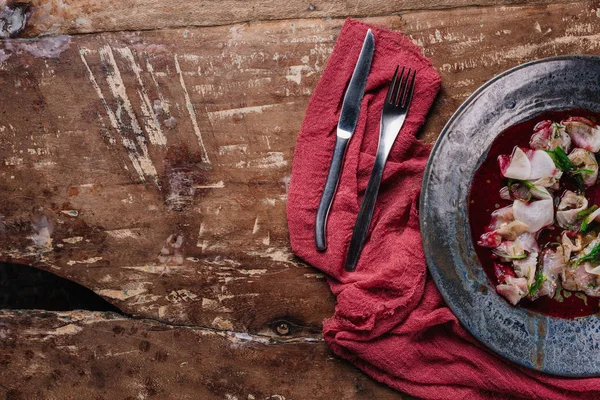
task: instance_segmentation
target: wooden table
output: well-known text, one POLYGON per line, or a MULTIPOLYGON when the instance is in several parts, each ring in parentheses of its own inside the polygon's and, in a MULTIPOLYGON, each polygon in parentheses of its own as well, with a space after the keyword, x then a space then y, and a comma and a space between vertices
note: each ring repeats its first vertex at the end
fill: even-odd
POLYGON ((118 307, 124 315, 86 311, 0 311, 0 398, 9 399, 317 399, 376 399, 408 398, 372 380, 331 353, 319 335, 322 321, 333 313, 335 301, 322 274, 294 258, 289 247, 285 210, 295 140, 310 96, 329 57, 345 17, 353 16, 409 35, 441 72, 443 87, 421 134, 431 144, 450 115, 475 88, 501 71, 528 60, 569 53, 597 53, 600 46, 600 8, 597 2, 505 1, 501 7, 488 0, 422 0, 284 1, 32 0, 29 20, 20 37, 40 40, 10 40, 0 45, 0 210, 0 261, 35 267, 82 284, 118 307))

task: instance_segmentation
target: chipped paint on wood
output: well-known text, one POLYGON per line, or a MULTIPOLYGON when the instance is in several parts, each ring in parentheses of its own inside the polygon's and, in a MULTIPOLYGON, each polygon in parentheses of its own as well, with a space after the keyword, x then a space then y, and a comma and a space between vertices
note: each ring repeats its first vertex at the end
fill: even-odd
POLYGON ((246 168, 273 169, 285 167, 288 165, 288 161, 285 156, 283 152, 266 152, 266 155, 263 157, 247 161, 242 160, 235 164, 235 167, 240 168, 246 168))
POLYGON ((138 239, 140 235, 139 233, 139 229, 113 229, 115 230, 110 230, 104 231, 111 237, 117 239, 126 239, 130 238, 133 239, 138 239))
POLYGON ((196 113, 192 104, 183 76, 181 68, 179 63, 177 54, 175 54, 174 59, 176 70, 179 76, 180 84, 184 94, 187 111, 189 115, 195 134, 202 151, 202 160, 210 165, 210 160, 202 136, 197 120, 196 113))
POLYGON ((123 301, 147 292, 146 288, 138 288, 136 289, 123 289, 119 290, 111 289, 103 289, 96 291, 99 295, 113 299, 123 301))
POLYGON ((219 182, 211 184, 205 184, 201 185, 197 184, 193 186, 196 189, 205 189, 224 188, 225 186, 224 181, 219 181, 219 182))
POLYGON ((61 240, 66 243, 73 244, 80 242, 84 239, 83 238, 82 236, 74 236, 76 237, 71 237, 63 239, 61 240))
POLYGON ((254 106, 238 108, 223 110, 208 112, 209 118, 213 119, 223 119, 230 118, 234 116, 243 116, 256 113, 260 114, 267 110, 271 110, 282 106, 286 106, 293 105, 293 102, 285 102, 287 103, 267 104, 258 106, 254 106))
POLYGON ((150 100, 141 75, 143 71, 136 61, 130 47, 123 47, 115 49, 123 58, 129 62, 131 69, 136 76, 139 87, 137 91, 139 97, 141 101, 142 113, 144 116, 146 130, 148 133, 150 142, 155 145, 167 145, 167 139, 163 133, 155 111, 154 104, 150 100))
POLYGON ((110 66, 110 69, 105 73, 105 77, 112 94, 118 103, 118 110, 123 108, 128 117, 128 121, 125 120, 122 112, 117 112, 116 116, 121 126, 131 126, 135 137, 135 140, 125 136, 123 130, 119 128, 118 132, 121 136, 121 142, 128 151, 129 157, 141 180, 145 181, 147 176, 156 181, 157 172, 149 156, 146 138, 139 124, 131 102, 127 93, 125 85, 111 47, 107 45, 100 48, 98 51, 100 58, 104 64, 110 66))
POLYGON ((184 303, 198 300, 198 296, 194 293, 186 289, 180 289, 178 290, 174 290, 166 296, 166 300, 174 304, 184 303))
POLYGON ((102 257, 90 257, 90 258, 83 260, 71 260, 67 262, 67 265, 71 265, 70 266, 78 264, 94 264, 102 260, 104 258, 102 257))

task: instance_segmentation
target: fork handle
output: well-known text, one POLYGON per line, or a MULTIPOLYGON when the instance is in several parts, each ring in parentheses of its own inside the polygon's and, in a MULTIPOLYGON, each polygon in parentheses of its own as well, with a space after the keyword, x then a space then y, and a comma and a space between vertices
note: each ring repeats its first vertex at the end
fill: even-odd
POLYGON ((382 178, 387 157, 386 151, 380 147, 378 149, 371 175, 365 192, 354 228, 346 261, 345 269, 350 272, 355 271, 368 232, 373 214, 379 189, 382 178))
POLYGON ((317 212, 315 227, 315 236, 316 246, 319 251, 323 251, 327 248, 326 233, 326 227, 328 215, 336 192, 343 164, 346 149, 349 139, 336 136, 336 142, 334 152, 326 182, 317 212))

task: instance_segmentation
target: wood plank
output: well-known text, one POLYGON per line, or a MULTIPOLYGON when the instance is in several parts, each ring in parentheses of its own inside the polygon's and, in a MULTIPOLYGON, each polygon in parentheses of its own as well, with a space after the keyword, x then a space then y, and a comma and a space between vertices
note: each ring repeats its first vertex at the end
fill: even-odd
MULTIPOLYGON (((35 265, 87 286, 122 308, 124 312, 171 322, 257 332, 282 316, 304 326, 320 327, 321 321, 333 313, 333 301, 323 276, 293 258, 289 250, 285 216, 285 203, 294 143, 308 99, 331 50, 343 20, 269 23, 265 25, 76 36, 63 43, 61 38, 10 42, 9 57, 0 73, 0 89, 14 100, 0 105, 2 115, 0 187, 6 196, 0 207, 4 226, 0 248, 2 261, 35 265), (63 50, 58 59, 45 59, 34 56, 51 45, 63 50)), ((398 25, 399 17, 373 20, 380 24, 398 25)))
POLYGON ((196 328, 175 327, 148 321, 125 319, 110 314, 90 313, 0 312, 0 398, 13 400, 30 399, 146 399, 150 398, 171 399, 218 399, 235 400, 257 399, 279 400, 320 398, 343 399, 409 399, 373 381, 348 364, 332 356, 326 345, 321 340, 306 340, 286 341, 281 338, 196 328))
MULTIPOLYGON (((4 312, 0 318, 2 351, 1 384, 28 399, 38 389, 67 394, 67 387, 74 384, 83 393, 105 392, 105 398, 163 391, 177 381, 184 357, 197 342, 196 363, 207 358, 206 366, 189 373, 182 384, 182 393, 261 398, 274 395, 307 399, 316 389, 335 398, 391 398, 392 393, 373 385, 371 381, 331 356, 319 338, 320 322, 333 313, 334 301, 321 274, 291 256, 284 207, 295 140, 308 99, 331 52, 344 19, 321 20, 312 18, 205 28, 166 29, 157 31, 110 33, 2 43, 0 74, 0 182, 0 260, 37 266, 85 285, 133 315, 197 328, 172 327, 150 322, 120 319, 117 324, 128 332, 149 327, 143 340, 174 356, 159 368, 163 353, 140 354, 140 337, 126 338, 108 317, 4 312), (284 346, 275 330, 279 320, 291 322, 284 346), (299 368, 302 379, 289 378, 299 368), (273 392, 272 387, 288 388, 288 392, 273 392), (63 386, 52 380, 65 375, 63 386), (186 338, 176 342, 174 331, 186 338), (243 386, 232 378, 243 377, 243 386)), ((538 57, 574 53, 598 53, 600 29, 595 2, 529 7, 462 8, 453 10, 412 12, 367 20, 409 34, 441 72, 444 85, 421 136, 431 144, 450 115, 477 86, 509 67, 538 57)), ((68 27, 83 10, 61 19, 41 24, 33 14, 27 35, 86 32, 68 27)), ((105 25, 89 25, 96 29, 154 29, 144 16, 127 19, 139 25, 128 25, 117 15, 105 25)), ((55 7, 79 7, 77 2, 54 2, 55 7)), ((172 26, 193 24, 185 18, 172 26)))
POLYGON ((560 3, 560 0, 538 0, 534 1, 518 0, 426 0, 417 2, 409 0, 335 0, 331 1, 309 0, 294 0, 290 1, 264 0, 187 1, 109 0, 83 1, 31 0, 31 19, 24 36, 71 34, 111 31, 160 29, 167 28, 223 25, 271 20, 317 18, 367 17, 393 15, 412 10, 448 9, 477 6, 560 3))
MULTIPOLYGON (((170 322, 258 332, 281 317, 318 329, 321 321, 333 312, 333 300, 322 276, 294 258, 289 252, 284 209, 295 140, 310 93, 326 63, 343 19, 284 21, 226 27, 104 34, 7 43, 8 58, 0 72, 0 90, 12 99, 0 105, 3 121, 0 180, 4 200, 0 207, 3 218, 1 260, 35 265, 76 281, 101 294, 128 313, 170 322), (58 59, 35 57, 46 52, 64 49, 58 59)), ((409 33, 443 74, 443 89, 424 131, 425 141, 432 142, 449 116, 473 89, 500 71, 534 57, 571 53, 592 53, 597 50, 598 16, 592 3, 536 7, 497 7, 483 14, 477 9, 419 13, 373 19, 369 21, 409 33), (506 20, 518 20, 510 30, 506 20)))
POLYGON ((596 2, 582 2, 574 4, 559 4, 543 6, 511 7, 493 7, 482 10, 472 8, 446 12, 436 11, 409 13, 402 16, 404 24, 402 30, 423 48, 424 54, 430 58, 442 76, 442 90, 431 112, 422 134, 427 142, 434 143, 442 127, 456 109, 476 88, 495 75, 519 64, 536 59, 567 54, 597 54, 599 49, 600 17, 596 2))

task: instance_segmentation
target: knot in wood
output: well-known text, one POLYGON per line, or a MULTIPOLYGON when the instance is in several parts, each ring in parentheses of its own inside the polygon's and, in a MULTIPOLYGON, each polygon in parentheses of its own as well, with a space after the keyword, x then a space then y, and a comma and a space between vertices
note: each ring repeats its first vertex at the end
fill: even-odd
POLYGON ((285 321, 281 321, 276 323, 276 333, 282 336, 288 335, 290 333, 291 329, 290 324, 285 321))

